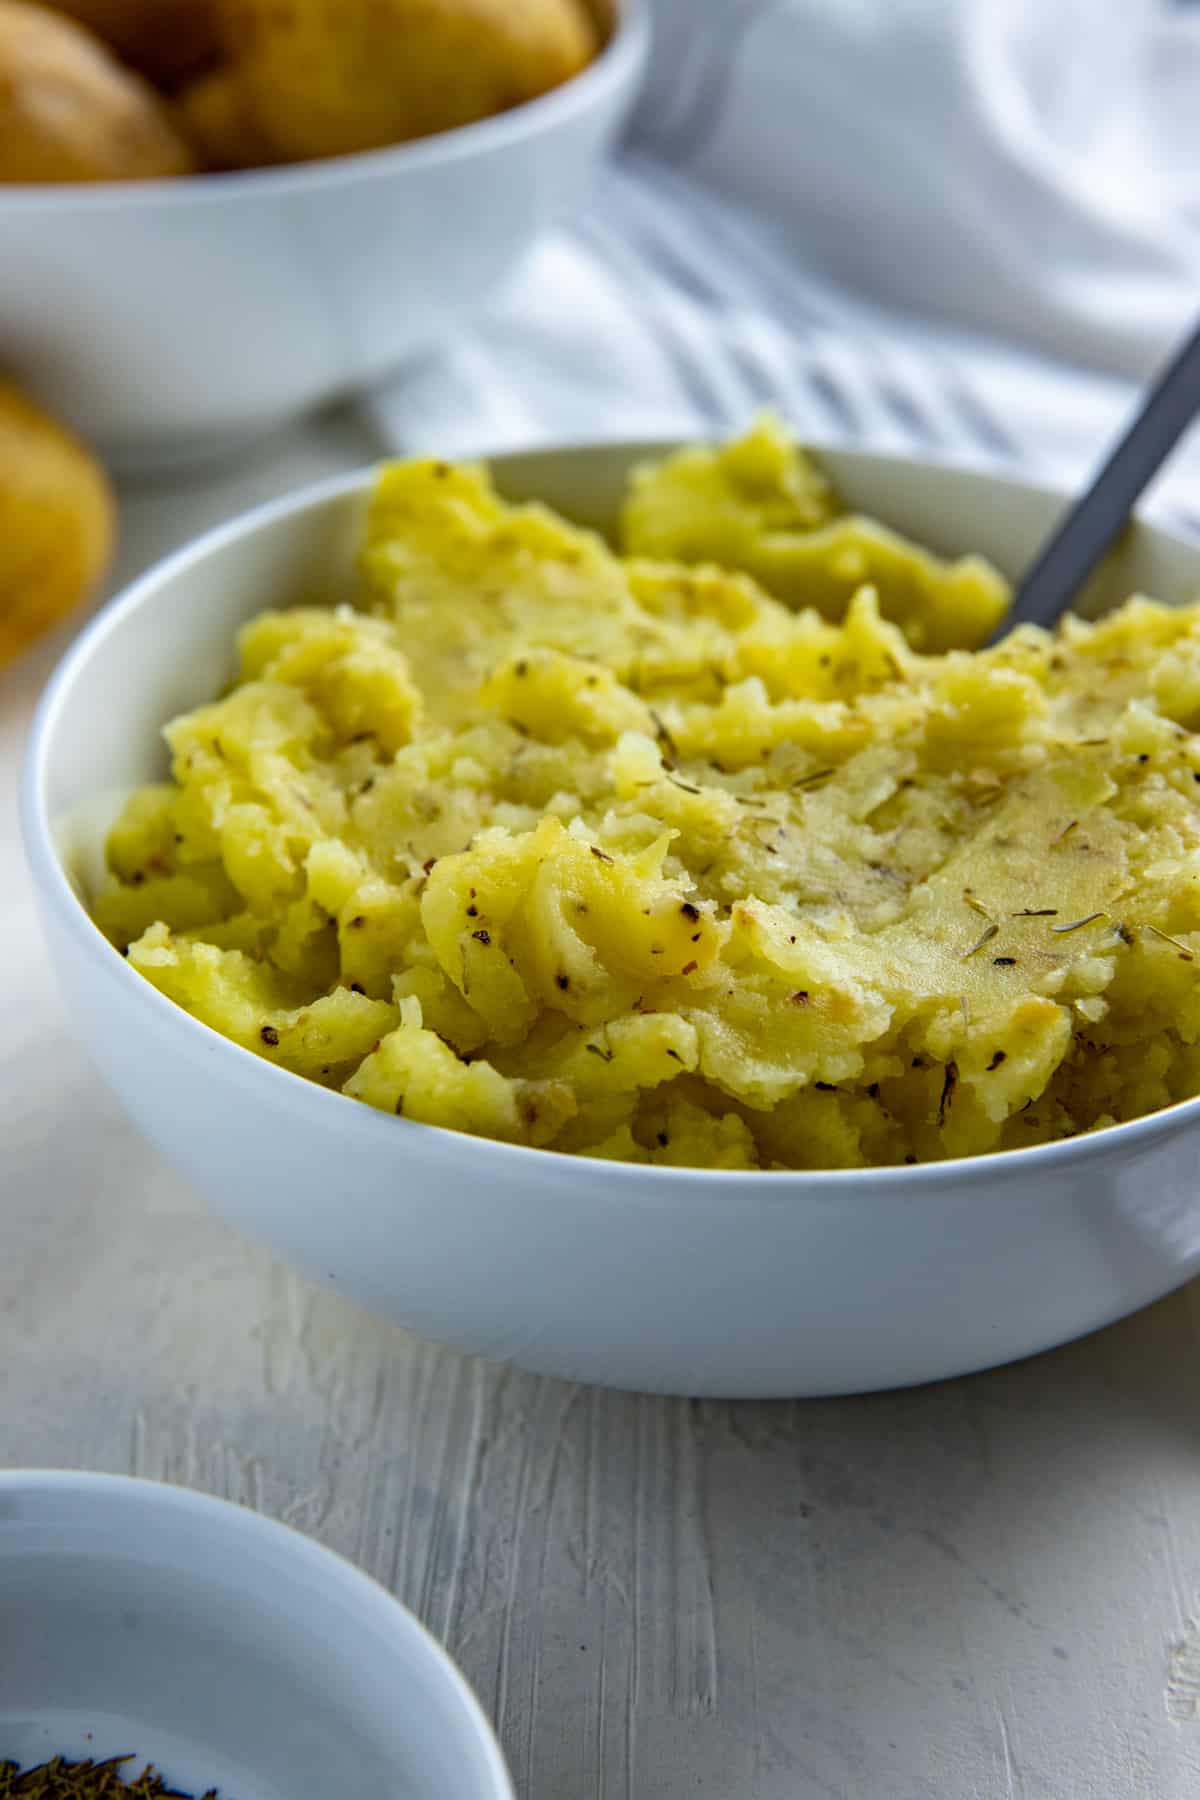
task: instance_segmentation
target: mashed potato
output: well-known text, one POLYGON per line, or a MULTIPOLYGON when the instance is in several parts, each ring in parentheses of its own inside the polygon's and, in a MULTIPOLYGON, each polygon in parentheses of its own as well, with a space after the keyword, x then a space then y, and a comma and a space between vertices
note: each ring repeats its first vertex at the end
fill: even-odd
POLYGON ((173 781, 135 794, 113 832, 95 919, 142 976, 199 1018, 256 1054, 389 1113, 528 1145, 637 1162, 754 1169, 887 1165, 1024 1146, 1128 1119, 1200 1090, 1200 612, 1135 599, 1095 627, 1069 619, 1055 636, 1028 627, 976 654, 1008 604, 1004 581, 976 558, 948 564, 844 508, 826 478, 768 421, 725 450, 690 449, 636 475, 621 518, 622 553, 537 506, 505 506, 480 469, 419 460, 386 469, 373 498, 354 603, 262 613, 240 633, 238 677, 226 696, 168 725, 173 781))

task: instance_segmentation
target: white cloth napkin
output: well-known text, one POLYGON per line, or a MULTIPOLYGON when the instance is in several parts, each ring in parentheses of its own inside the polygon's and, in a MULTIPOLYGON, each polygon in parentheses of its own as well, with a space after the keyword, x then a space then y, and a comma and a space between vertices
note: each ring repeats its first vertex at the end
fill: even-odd
MULTIPOLYGON (((580 212, 538 247, 478 326, 367 403, 386 444, 455 451, 587 438, 727 431, 769 402, 812 439, 892 446, 1079 483, 1109 447, 1147 380, 1200 311, 1200 7, 1159 0, 678 0, 656 0, 656 51, 628 144, 580 212)), ((1154 509, 1200 532, 1200 448, 1193 437, 1155 489, 1154 509)))

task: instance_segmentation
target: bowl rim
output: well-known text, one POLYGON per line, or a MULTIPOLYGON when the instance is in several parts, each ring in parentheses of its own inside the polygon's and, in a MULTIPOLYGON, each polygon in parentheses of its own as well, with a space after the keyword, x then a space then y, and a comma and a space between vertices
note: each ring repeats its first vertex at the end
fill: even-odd
MULTIPOLYGON (((513 1172, 525 1181, 588 1168, 604 1171, 605 1180, 654 1189, 663 1201, 698 1188, 737 1189, 740 1205, 749 1193, 783 1199, 801 1191, 860 1191, 880 1185, 909 1192, 1002 1176, 1007 1169, 1050 1174, 1135 1149, 1200 1120, 1200 1096, 1178 1101, 1142 1117, 1046 1143, 932 1162, 821 1170, 739 1170, 681 1167, 590 1159, 554 1149, 520 1145, 387 1114, 259 1057, 176 1005, 130 968, 95 925, 67 878, 46 806, 45 768, 73 686, 99 645, 130 616, 152 605, 186 570, 244 538, 348 495, 367 495, 388 458, 307 484, 218 523, 150 566, 99 609, 60 658, 41 696, 28 734, 20 785, 21 832, 36 888, 108 982, 134 983, 122 991, 182 1031, 197 1033, 211 1054, 240 1059, 243 1081, 263 1080, 285 1100, 304 1091, 318 1108, 335 1107, 342 1130, 379 1134, 379 1146, 397 1148, 397 1134, 416 1133, 442 1155, 467 1164, 514 1160, 513 1172)), ((971 464, 805 438, 805 447, 817 455, 846 455, 883 471, 897 465, 983 480, 991 486, 1062 503, 1069 497, 1064 487, 971 464)), ((673 435, 630 439, 588 439, 457 456, 456 461, 482 462, 499 469, 525 461, 586 453, 619 455, 631 463, 689 442, 673 435)), ((1200 558, 1200 547, 1138 513, 1135 522, 1200 558)))
MULTIPOLYGON (((414 1612, 377 1580, 345 1556, 281 1520, 236 1501, 183 1485, 144 1477, 97 1471, 33 1467, 0 1470, 0 1497, 49 1491, 79 1497, 83 1519, 89 1501, 105 1495, 159 1517, 171 1511, 181 1519, 201 1518, 252 1547, 255 1540, 276 1545, 290 1559, 312 1572, 323 1585, 317 1591, 323 1602, 336 1587, 359 1616, 368 1615, 397 1643, 398 1652, 422 1660, 463 1706, 465 1729, 478 1745, 495 1800, 516 1800, 512 1779, 496 1734, 464 1672, 414 1612)), ((5 1522, 0 1519, 0 1568, 4 1561, 5 1522)), ((154 1558, 138 1553, 137 1560, 153 1567, 154 1558)))
POLYGON ((169 204, 206 205, 226 199, 244 201, 318 191, 454 163, 504 149, 564 123, 638 79, 649 52, 651 37, 649 0, 616 0, 616 18, 610 36, 590 63, 556 87, 495 115, 421 137, 373 149, 279 165, 140 180, 0 184, 0 214, 41 209, 51 213, 85 206, 96 211, 124 208, 153 208, 169 204))

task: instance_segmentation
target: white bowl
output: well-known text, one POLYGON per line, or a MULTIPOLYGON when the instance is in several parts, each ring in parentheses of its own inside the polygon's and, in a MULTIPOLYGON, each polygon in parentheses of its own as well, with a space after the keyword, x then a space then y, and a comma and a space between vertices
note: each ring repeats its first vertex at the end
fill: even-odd
POLYGON ((138 1480, 83 1473, 19 1471, 0 1473, 0 1756, 30 1767, 61 1753, 70 1760, 136 1753, 189 1794, 216 1785, 227 1800, 326 1800, 367 1794, 419 1800, 514 1800, 502 1756, 480 1708, 455 1666, 415 1618, 365 1575, 306 1537, 245 1509, 189 1490, 138 1480))
MULTIPOLYGON (((621 0, 614 32, 594 64, 555 91, 494 118, 391 149, 273 170, 144 183, 0 187, 0 360, 123 470, 202 461, 255 437, 321 403, 379 380, 412 353, 445 338, 486 301, 546 225, 575 199, 618 130, 636 91, 649 42, 645 0, 621 0)), ((598 17, 609 12, 607 0, 595 0, 598 17)))
MULTIPOLYGON (((382 1115, 285 1072, 226 1041, 166 1000, 127 965, 92 925, 79 898, 121 794, 166 768, 160 729, 166 718, 212 696, 229 676, 235 627, 257 609, 335 586, 348 567, 371 477, 368 472, 259 509, 167 560, 103 612, 70 652, 47 693, 33 735, 24 794, 25 833, 52 954, 80 1036, 137 1125, 218 1212, 310 1275, 428 1335, 560 1376, 695 1395, 823 1394, 917 1383, 1016 1358, 1104 1324, 1179 1285, 1200 1268, 1199 1101, 1073 1141, 933 1166, 829 1174, 684 1171, 589 1161, 472 1138, 382 1115)), ((945 551, 975 547, 1014 573, 1034 551, 1061 500, 1030 486, 885 456, 829 452, 824 460, 852 502, 945 551)), ((536 495, 591 523, 610 517, 628 467, 647 446, 579 449, 502 458, 493 467, 510 495, 536 495)), ((1200 549, 1142 525, 1130 534, 1096 605, 1138 586, 1173 601, 1200 593, 1200 549)))

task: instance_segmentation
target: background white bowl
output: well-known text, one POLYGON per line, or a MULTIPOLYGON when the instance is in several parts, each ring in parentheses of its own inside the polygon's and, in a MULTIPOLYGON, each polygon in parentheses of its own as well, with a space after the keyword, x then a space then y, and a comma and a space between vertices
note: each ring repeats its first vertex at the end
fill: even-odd
MULTIPOLYGON (((99 936, 80 900, 120 795, 166 767, 160 727, 169 716, 211 696, 229 676, 234 629, 256 609, 334 590, 345 579, 372 476, 368 472, 266 507, 202 539, 140 580, 83 634, 47 692, 33 735, 23 800, 27 843, 54 961, 82 1040, 142 1132, 220 1213, 309 1274, 427 1335, 562 1376, 659 1391, 741 1397, 859 1391, 950 1376, 1034 1352, 1112 1320, 1185 1281, 1200 1268, 1199 1101, 1074 1141, 955 1163, 884 1171, 784 1174, 645 1169, 510 1147, 386 1117, 280 1070, 221 1038, 156 993, 99 936)), ((1014 573, 1034 551, 1062 500, 1032 486, 890 457, 840 452, 823 458, 850 501, 945 551, 977 548, 1014 573)), ((644 444, 509 456, 493 464, 502 487, 602 525, 644 444)), ((1200 549, 1142 525, 1133 530, 1087 603, 1097 608, 1137 586, 1175 602, 1200 594, 1200 549)))
POLYGON ((0 1756, 30 1766, 60 1753, 72 1760, 134 1753, 197 1797, 211 1784, 231 1800, 339 1800, 361 1795, 429 1800, 514 1800, 499 1748, 475 1699, 454 1665, 414 1617, 360 1571, 307 1538, 241 1507, 180 1488, 101 1474, 19 1471, 0 1473, 0 1756))
MULTIPOLYGON (((485 302, 545 226, 584 186, 622 123, 636 92, 649 43, 645 0, 621 0, 613 35, 597 61, 563 87, 497 117, 392 149, 280 169, 146 183, 0 187, 0 361, 89 438, 115 468, 136 470, 199 461, 224 452, 337 395, 364 387, 391 371, 408 355, 446 337, 485 302)), ((594 0, 598 18, 609 14, 608 0, 594 0)))

